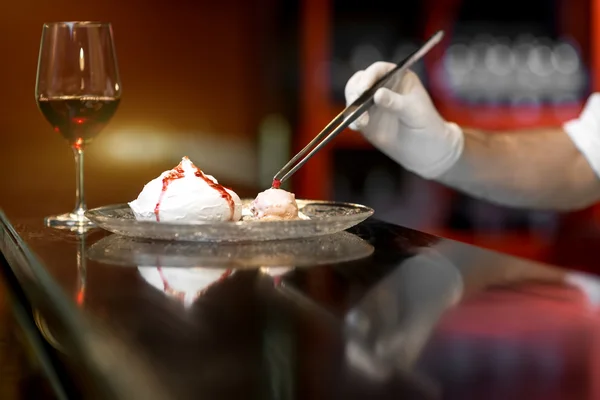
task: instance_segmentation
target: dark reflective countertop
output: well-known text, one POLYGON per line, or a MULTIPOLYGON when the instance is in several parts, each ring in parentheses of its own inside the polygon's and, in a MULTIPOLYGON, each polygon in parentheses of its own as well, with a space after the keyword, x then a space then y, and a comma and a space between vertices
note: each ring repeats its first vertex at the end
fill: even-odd
POLYGON ((230 399, 483 399, 600 399, 600 280, 596 277, 515 258, 371 219, 341 234, 311 240, 231 245, 134 240, 98 230, 80 234, 43 227, 42 218, 10 221, 2 215, 2 253, 35 310, 35 323, 48 341, 94 380, 98 398, 183 399, 209 398, 230 399))

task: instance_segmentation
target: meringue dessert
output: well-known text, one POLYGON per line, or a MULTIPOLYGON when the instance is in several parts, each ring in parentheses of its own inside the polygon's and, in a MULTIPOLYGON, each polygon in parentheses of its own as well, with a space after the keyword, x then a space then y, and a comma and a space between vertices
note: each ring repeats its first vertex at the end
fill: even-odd
POLYGON ((242 202, 238 195, 233 191, 220 185, 214 177, 205 174, 187 157, 183 157, 181 163, 173 169, 165 172, 145 185, 137 199, 128 203, 136 219, 141 220, 164 222, 191 223, 209 221, 239 221, 242 216, 242 202))
POLYGON ((189 307, 198 299, 208 291, 233 275, 235 271, 230 269, 224 270, 213 268, 194 267, 192 268, 144 266, 138 266, 138 271, 145 281, 155 288, 161 291, 166 295, 180 301, 184 306, 189 307))
POLYGON ((299 215, 298 206, 295 199, 295 195, 282 189, 273 187, 258 194, 254 201, 250 205, 250 210, 254 219, 265 220, 287 220, 300 219, 299 215))

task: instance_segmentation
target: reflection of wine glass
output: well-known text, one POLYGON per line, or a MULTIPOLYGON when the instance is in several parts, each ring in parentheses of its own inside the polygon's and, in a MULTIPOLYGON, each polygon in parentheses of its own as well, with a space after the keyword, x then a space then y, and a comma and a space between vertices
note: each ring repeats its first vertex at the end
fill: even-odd
POLYGON ((81 227, 77 231, 78 246, 77 249, 77 283, 75 295, 75 299, 77 306, 82 307, 85 302, 87 270, 86 245, 86 235, 85 228, 81 227))
POLYGON ((94 225, 84 215, 86 208, 84 193, 84 159, 83 155, 84 147, 100 132, 113 116, 119 104, 121 93, 121 87, 116 56, 113 43, 112 27, 109 23, 91 22, 60 22, 44 24, 39 55, 36 86, 36 101, 41 112, 54 129, 66 139, 73 149, 76 165, 76 205, 73 212, 45 218, 46 225, 56 227, 87 226, 94 225))
MULTIPOLYGON (((74 241, 76 241, 76 253, 77 275, 77 280, 72 298, 78 308, 83 308, 85 304, 87 274, 86 237, 89 232, 88 228, 84 226, 77 226, 72 230, 74 233, 74 241)), ((66 354, 66 349, 64 345, 64 331, 61 330, 61 325, 56 323, 54 319, 47 320, 39 309, 34 309, 34 321, 44 338, 56 349, 66 354)))

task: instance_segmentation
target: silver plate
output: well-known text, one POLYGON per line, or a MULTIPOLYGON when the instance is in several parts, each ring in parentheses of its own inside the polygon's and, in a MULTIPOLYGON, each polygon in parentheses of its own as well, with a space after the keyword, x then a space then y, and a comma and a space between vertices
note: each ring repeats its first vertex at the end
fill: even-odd
MULTIPOLYGON (((213 242, 250 242, 276 240, 307 238, 337 233, 360 223, 372 215, 374 210, 368 207, 356 204, 336 202, 305 200, 297 200, 299 211, 309 219, 278 221, 259 221, 247 220, 236 222, 212 222, 188 224, 182 224, 148 221, 137 221, 130 208, 127 204, 108 205, 90 210, 85 215, 99 227, 111 232, 126 236, 149 239, 166 240, 213 242)), ((246 210, 253 199, 243 199, 243 206, 246 210)))

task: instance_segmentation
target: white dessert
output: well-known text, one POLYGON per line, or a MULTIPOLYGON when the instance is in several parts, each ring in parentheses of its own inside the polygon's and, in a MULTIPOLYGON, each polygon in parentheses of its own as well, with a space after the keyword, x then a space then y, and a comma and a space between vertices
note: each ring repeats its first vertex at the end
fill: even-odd
POLYGON ((191 223, 205 221, 240 221, 242 214, 242 204, 238 195, 231 190, 220 185, 214 177, 204 174, 200 169, 196 167, 188 157, 183 157, 181 163, 173 169, 165 172, 145 185, 138 198, 129 204, 137 220, 144 220, 164 222, 191 223))
POLYGON ((260 272, 268 275, 274 278, 278 278, 295 269, 293 268, 295 267, 279 266, 273 266, 271 267, 261 267, 259 270, 260 272))
POLYGON ((212 287, 223 281, 232 275, 235 271, 218 269, 196 267, 196 268, 159 267, 147 266, 139 266, 138 271, 144 280, 152 286, 169 296, 181 301, 186 306, 190 306, 200 297, 212 287))
POLYGON ((254 201, 250 204, 250 210, 254 218, 264 220, 286 220, 297 219, 299 218, 298 207, 294 194, 278 188, 270 188, 258 194, 254 201))

